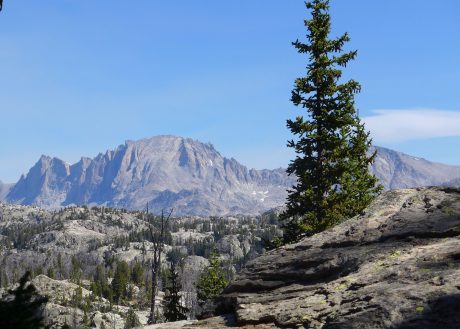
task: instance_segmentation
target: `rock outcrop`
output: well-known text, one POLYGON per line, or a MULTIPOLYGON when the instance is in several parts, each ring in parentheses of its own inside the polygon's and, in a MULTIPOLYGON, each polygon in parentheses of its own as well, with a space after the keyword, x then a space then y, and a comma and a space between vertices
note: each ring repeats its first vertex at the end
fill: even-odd
MULTIPOLYGON (((47 328, 54 329, 62 328, 65 323, 74 325, 82 323, 85 314, 80 308, 75 308, 72 304, 77 294, 81 295, 82 300, 86 300, 92 293, 91 291, 74 283, 63 280, 55 280, 43 275, 39 275, 32 280, 32 282, 40 294, 48 296, 49 300, 46 306, 47 328)), ((106 298, 95 298, 91 302, 91 307, 92 311, 87 310, 87 315, 91 323, 91 328, 107 328, 124 329, 125 321, 121 315, 125 315, 129 311, 129 306, 118 305, 112 309, 111 304, 106 298), (103 310, 104 312, 94 310, 94 309, 103 310)), ((146 323, 148 312, 144 311, 136 311, 136 315, 146 323)), ((89 285, 89 282, 83 281, 84 285, 89 285)))
POLYGON ((334 228, 290 245, 268 252, 249 263, 234 283, 230 285, 219 299, 216 311, 228 316, 194 322, 193 327, 209 327, 208 323, 220 323, 212 328, 222 328, 231 326, 301 328, 329 329, 388 328, 458 329, 460 325, 460 190, 444 188, 421 188, 390 191, 383 194, 369 207, 363 215, 349 220, 334 228))

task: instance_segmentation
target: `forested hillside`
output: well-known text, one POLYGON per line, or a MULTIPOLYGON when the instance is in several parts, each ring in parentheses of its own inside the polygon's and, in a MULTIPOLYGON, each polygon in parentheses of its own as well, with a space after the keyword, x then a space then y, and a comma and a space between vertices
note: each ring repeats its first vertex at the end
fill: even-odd
MULTIPOLYGON (((4 293, 29 269, 32 273, 35 284, 40 292, 51 297, 47 307, 47 323, 57 328, 65 323, 73 323, 76 329, 95 322, 122 328, 130 311, 145 325, 149 313, 151 282, 152 239, 149 228, 157 226, 158 218, 139 211, 131 212, 122 209, 71 207, 52 212, 35 207, 0 204, 0 283, 4 293)), ((176 266, 184 304, 188 309, 186 315, 193 319, 199 308, 195 284, 209 265, 209 259, 213 251, 217 251, 220 269, 228 281, 232 280, 236 272, 249 260, 260 254, 263 249, 263 240, 269 240, 278 233, 276 214, 270 213, 259 217, 185 217, 171 218, 166 236, 160 276, 158 302, 160 306, 172 264, 176 266)))

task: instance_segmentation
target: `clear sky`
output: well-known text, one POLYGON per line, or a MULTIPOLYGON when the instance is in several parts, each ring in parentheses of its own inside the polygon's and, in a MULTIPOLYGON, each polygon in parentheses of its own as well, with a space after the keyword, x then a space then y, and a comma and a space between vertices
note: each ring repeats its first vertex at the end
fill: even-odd
MULTIPOLYGON (((213 143, 224 156, 233 157, 249 167, 268 168, 286 166, 292 156, 285 146, 290 135, 284 121, 301 113, 289 100, 294 79, 305 72, 306 58, 296 52, 290 43, 306 34, 302 20, 308 16, 302 0, 295 0, 154 0, 121 1, 117 0, 4 0, 4 7, 0 15, 0 180, 13 183, 36 162, 41 154, 56 156, 74 164, 82 156, 92 156, 130 140, 162 134, 173 134, 213 143)), ((436 161, 460 165, 460 67, 460 0, 390 0, 380 1, 358 0, 331 0, 333 34, 349 31, 352 40, 347 48, 358 49, 358 59, 347 67, 345 75, 361 82, 363 89, 355 101, 377 144, 436 161)))

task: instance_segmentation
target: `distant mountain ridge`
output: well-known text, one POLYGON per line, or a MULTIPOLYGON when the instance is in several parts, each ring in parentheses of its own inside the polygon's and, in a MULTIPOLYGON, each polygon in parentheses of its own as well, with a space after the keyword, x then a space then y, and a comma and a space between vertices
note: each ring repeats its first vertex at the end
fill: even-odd
POLYGON ((456 179, 451 180, 446 183, 443 184, 444 186, 460 188, 460 178, 456 178, 456 179))
POLYGON ((426 186, 452 185, 456 178, 460 178, 460 166, 455 166, 432 162, 422 158, 412 156, 386 148, 380 147, 375 147, 378 153, 374 163, 370 171, 379 178, 381 183, 388 189, 408 188, 426 186))
POLYGON ((286 187, 292 185, 294 179, 286 175, 283 169, 271 170, 249 170, 234 159, 229 159, 220 155, 211 144, 206 144, 195 140, 173 136, 159 136, 136 141, 129 141, 113 150, 100 154, 93 159, 83 158, 75 164, 70 165, 59 159, 42 156, 25 177, 21 177, 5 198, 10 203, 33 204, 45 207, 57 207, 74 204, 94 204, 135 209, 145 209, 147 202, 152 211, 159 212, 165 208, 173 207, 176 215, 222 215, 242 213, 253 214, 270 209, 284 202, 286 187))
POLYGON ((0 182, 0 201, 4 199, 14 184, 6 184, 1 181, 0 182))
MULTIPOLYGON (((4 188, 3 199, 10 203, 28 204, 51 208, 75 204, 91 204, 132 209, 145 209, 147 202, 152 211, 158 213, 163 209, 173 207, 176 215, 209 215, 256 214, 285 204, 286 190, 295 183, 295 177, 288 177, 284 169, 266 170, 249 169, 234 159, 225 158, 211 145, 191 139, 168 135, 154 137, 137 141, 129 141, 113 150, 101 153, 94 158, 83 158, 72 166, 60 159, 44 156, 12 187, 4 188)), ((447 184, 460 176, 460 166, 451 166, 435 163, 377 146, 378 155, 371 170, 387 189, 447 184)))

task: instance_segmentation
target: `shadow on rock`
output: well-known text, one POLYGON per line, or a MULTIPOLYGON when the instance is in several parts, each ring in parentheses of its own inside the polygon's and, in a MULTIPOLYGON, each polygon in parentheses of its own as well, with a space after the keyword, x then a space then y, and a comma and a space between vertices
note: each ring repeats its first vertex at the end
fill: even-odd
POLYGON ((419 314, 419 315, 407 320, 396 326, 393 329, 447 329, 456 329, 460 328, 460 294, 455 294, 453 295, 443 296, 432 303, 425 309, 421 307, 416 310, 419 314))

